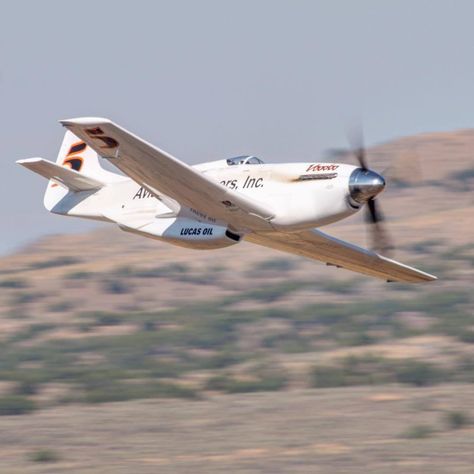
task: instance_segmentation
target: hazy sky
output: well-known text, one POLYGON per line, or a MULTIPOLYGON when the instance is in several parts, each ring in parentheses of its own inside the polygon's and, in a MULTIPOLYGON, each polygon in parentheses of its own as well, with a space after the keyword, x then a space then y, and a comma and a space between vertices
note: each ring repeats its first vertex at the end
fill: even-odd
POLYGON ((8 251, 45 234, 77 231, 94 225, 81 220, 50 215, 41 205, 46 181, 13 163, 16 159, 40 156, 54 161, 64 132, 57 119, 90 115, 108 117, 191 164, 245 153, 254 154, 267 161, 314 161, 326 148, 345 146, 345 127, 356 117, 362 118, 368 143, 382 142, 404 134, 474 127, 474 1, 407 0, 247 1, 83 1, 2 1, 0 5, 0 168, 2 179, 0 190, 1 239, 0 252, 8 251))

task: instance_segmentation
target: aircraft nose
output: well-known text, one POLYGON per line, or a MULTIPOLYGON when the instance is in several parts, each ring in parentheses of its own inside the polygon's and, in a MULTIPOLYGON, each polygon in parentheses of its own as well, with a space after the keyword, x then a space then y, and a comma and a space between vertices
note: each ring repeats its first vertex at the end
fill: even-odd
POLYGON ((368 201, 369 199, 374 197, 384 190, 386 184, 385 180, 382 176, 375 172, 367 169, 357 168, 351 173, 349 180, 349 190, 351 198, 358 203, 362 204, 368 201))

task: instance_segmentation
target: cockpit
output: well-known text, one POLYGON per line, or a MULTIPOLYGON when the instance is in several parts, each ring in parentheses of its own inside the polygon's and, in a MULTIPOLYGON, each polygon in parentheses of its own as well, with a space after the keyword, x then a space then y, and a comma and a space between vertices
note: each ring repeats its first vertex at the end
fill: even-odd
POLYGON ((244 155, 245 156, 240 156, 232 158, 226 160, 228 166, 238 165, 259 164, 263 164, 264 162, 258 158, 254 156, 250 156, 244 155))

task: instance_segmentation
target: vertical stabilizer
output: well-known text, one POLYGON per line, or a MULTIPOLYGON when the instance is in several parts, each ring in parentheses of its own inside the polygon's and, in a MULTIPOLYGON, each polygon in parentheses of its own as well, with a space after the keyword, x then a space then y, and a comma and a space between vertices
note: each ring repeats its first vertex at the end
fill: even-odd
MULTIPOLYGON (((65 135, 55 164, 69 168, 75 171, 104 182, 110 182, 115 180, 119 176, 104 169, 100 166, 99 157, 95 151, 70 131, 68 130, 65 135)), ((49 211, 69 193, 68 189, 54 181, 50 180, 47 187, 44 197, 44 205, 49 211)))

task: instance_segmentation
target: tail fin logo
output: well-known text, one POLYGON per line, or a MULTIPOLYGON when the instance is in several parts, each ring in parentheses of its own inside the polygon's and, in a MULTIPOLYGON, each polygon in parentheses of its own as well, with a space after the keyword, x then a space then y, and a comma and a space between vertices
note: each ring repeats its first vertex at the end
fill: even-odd
MULTIPOLYGON (((70 168, 78 172, 80 171, 83 165, 83 158, 76 155, 82 152, 86 149, 87 145, 82 141, 72 144, 62 164, 62 165, 70 168)), ((51 187, 55 187, 59 185, 55 182, 51 183, 51 187)))
POLYGON ((86 145, 83 141, 72 144, 63 162, 63 166, 67 166, 74 170, 79 172, 83 165, 83 158, 76 155, 86 149, 86 145))

